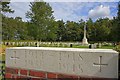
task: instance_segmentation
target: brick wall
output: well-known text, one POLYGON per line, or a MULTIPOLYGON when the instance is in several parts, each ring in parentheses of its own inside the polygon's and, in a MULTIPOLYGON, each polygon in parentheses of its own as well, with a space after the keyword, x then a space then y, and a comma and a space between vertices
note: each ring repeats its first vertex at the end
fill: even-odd
POLYGON ((74 75, 64 74, 58 73, 54 73, 41 71, 29 70, 22 69, 12 68, 6 67, 6 71, 5 76, 6 79, 19 80, 23 79, 27 80, 25 79, 30 80, 45 80, 43 79, 47 80, 45 79, 49 80, 53 79, 60 80, 67 80, 65 79, 70 80, 118 80, 116 79, 102 78, 90 77, 86 76, 82 77, 84 76, 74 75))

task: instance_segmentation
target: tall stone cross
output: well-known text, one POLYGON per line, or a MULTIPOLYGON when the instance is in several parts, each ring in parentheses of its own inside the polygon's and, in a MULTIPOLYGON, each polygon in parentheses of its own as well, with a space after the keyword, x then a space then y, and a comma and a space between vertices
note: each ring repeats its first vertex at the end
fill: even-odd
POLYGON ((86 36, 86 24, 85 22, 84 29, 84 36, 82 42, 83 45, 88 45, 88 42, 86 36))
POLYGON ((102 56, 100 56, 99 59, 99 63, 93 63, 94 66, 98 66, 100 69, 99 71, 101 72, 101 67, 103 66, 107 66, 109 64, 103 64, 102 61, 102 56))
POLYGON ((84 26, 84 39, 86 39, 86 23, 84 26))

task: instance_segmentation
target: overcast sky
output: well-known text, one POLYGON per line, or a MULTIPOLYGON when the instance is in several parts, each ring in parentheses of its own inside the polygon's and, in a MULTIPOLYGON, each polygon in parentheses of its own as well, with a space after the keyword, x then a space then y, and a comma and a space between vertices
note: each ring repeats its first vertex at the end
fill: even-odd
MULTIPOLYGON (((81 19, 87 20, 89 18, 93 18, 91 19, 95 20, 99 18, 102 18, 107 17, 111 19, 112 17, 117 15, 117 4, 119 3, 115 2, 49 2, 49 3, 52 8, 54 12, 53 14, 56 20, 64 19, 62 20, 66 21, 68 20, 73 21, 77 21, 81 19)), ((29 2, 12 2, 11 1, 10 6, 13 10, 15 10, 14 14, 6 14, 6 15, 14 17, 18 16, 22 17, 24 21, 25 21, 29 20, 25 17, 25 13, 29 10, 29 2)))

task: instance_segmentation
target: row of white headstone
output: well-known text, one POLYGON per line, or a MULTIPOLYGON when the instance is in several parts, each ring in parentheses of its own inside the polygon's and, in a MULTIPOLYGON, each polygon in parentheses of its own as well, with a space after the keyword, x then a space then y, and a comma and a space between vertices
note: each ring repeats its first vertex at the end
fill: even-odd
MULTIPOLYGON (((19 41, 17 42, 9 42, 5 41, 7 42, 1 42, 0 44, 14 46, 27 46, 31 47, 29 46, 43 47, 70 47, 71 43, 74 47, 74 45, 77 46, 82 45, 82 43, 80 42, 42 42, 36 41, 26 42, 28 41, 24 42, 19 41)), ((101 43, 97 43, 91 44, 92 49, 93 48, 95 48, 99 47, 99 48, 104 45, 115 45, 112 43, 108 43, 105 42, 101 43)))
POLYGON ((49 46, 62 47, 69 47, 71 45, 69 44, 76 45, 81 45, 83 43, 75 42, 40 42, 37 41, 33 42, 2 42, 0 43, 4 45, 17 46, 37 46, 35 47, 44 46, 48 46, 49 48, 49 46))

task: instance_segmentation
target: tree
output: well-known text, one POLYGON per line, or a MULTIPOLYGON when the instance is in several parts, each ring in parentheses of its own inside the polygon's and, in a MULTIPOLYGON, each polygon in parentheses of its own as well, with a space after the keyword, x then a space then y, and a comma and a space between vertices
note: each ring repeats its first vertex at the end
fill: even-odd
MULTIPOLYGON (((120 0, 118 3, 118 8, 117 19, 120 20, 120 0)), ((119 22, 120 24, 120 21, 119 22)))
POLYGON ((81 30, 79 24, 76 22, 71 21, 67 21, 67 22, 63 24, 64 23, 60 24, 63 26, 59 26, 59 35, 61 36, 59 36, 62 40, 63 41, 75 41, 80 40, 81 37, 80 36, 81 31, 80 33, 81 30))
POLYGON ((118 10, 117 17, 114 17, 112 21, 111 20, 112 25, 111 32, 112 39, 117 42, 120 41, 120 2, 118 2, 118 10))
POLYGON ((15 18, 15 19, 11 17, 11 18, 6 17, 4 18, 3 19, 4 23, 2 25, 2 39, 5 40, 23 40, 28 39, 28 35, 27 24, 26 26, 27 23, 22 21, 22 18, 18 17, 15 18))
POLYGON ((94 41, 95 33, 95 29, 94 24, 91 18, 90 17, 88 21, 87 19, 87 38, 92 41, 94 41))
POLYGON ((1 3, 2 5, 2 12, 3 12, 7 13, 5 12, 13 13, 14 12, 11 8, 10 10, 10 6, 7 5, 11 3, 9 2, 3 2, 1 3))
POLYGON ((117 35, 116 33, 117 37, 117 41, 120 41, 120 0, 118 3, 118 7, 117 20, 117 29, 116 27, 117 35))
POLYGON ((57 27, 58 25, 57 34, 57 41, 61 41, 64 40, 66 28, 65 27, 65 22, 64 24, 63 20, 59 20, 58 22, 57 20, 57 27))
MULTIPOLYGON (((8 4, 10 4, 10 2, 1 2, 0 5, 3 5, 0 7, 0 18, 2 16, 2 23, 0 23, 0 24, 2 24, 2 31, 0 27, 0 33, 1 33, 0 38, 2 36, 3 37, 4 36, 5 39, 5 33, 7 34, 7 32, 8 30, 4 29, 5 28, 5 26, 3 27, 3 25, 5 25, 7 21, 5 21, 6 20, 6 16, 4 15, 4 13, 10 12, 9 13, 13 13, 14 11, 12 9, 11 10, 8 4), (6 32, 3 32, 3 30, 5 30, 6 32)), ((1 21, 0 21, 1 22, 1 21)), ((7 36, 7 35, 6 36, 7 36)))
POLYGON ((108 18, 104 18, 104 19, 101 18, 99 19, 94 23, 95 29, 95 41, 108 41, 108 37, 110 33, 110 29, 108 23, 109 25, 109 19, 108 18))
POLYGON ((29 31, 30 31, 29 34, 31 36, 35 39, 33 40, 42 40, 51 39, 55 39, 56 37, 56 30, 52 30, 57 28, 56 27, 56 26, 53 15, 52 13, 53 13, 52 9, 48 3, 44 2, 31 2, 30 5, 30 12, 29 10, 26 14, 26 17, 30 19, 29 26, 30 26, 29 31), (30 30, 31 29, 33 30, 30 30))

